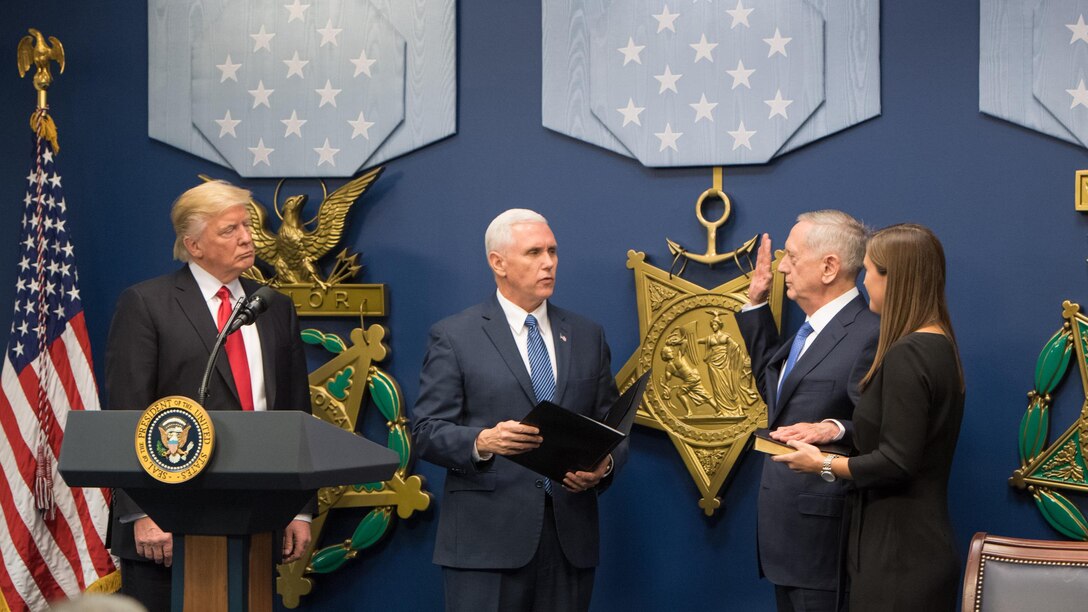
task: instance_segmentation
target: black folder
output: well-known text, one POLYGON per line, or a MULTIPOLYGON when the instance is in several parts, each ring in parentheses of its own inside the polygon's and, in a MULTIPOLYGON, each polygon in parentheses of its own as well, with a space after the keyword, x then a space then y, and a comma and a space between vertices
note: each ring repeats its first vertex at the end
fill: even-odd
POLYGON ((620 396, 612 406, 603 422, 568 410, 548 401, 540 402, 520 422, 539 428, 543 441, 539 447, 524 453, 505 456, 511 460, 551 479, 560 484, 568 471, 591 471, 629 434, 648 379, 649 372, 643 375, 620 396))

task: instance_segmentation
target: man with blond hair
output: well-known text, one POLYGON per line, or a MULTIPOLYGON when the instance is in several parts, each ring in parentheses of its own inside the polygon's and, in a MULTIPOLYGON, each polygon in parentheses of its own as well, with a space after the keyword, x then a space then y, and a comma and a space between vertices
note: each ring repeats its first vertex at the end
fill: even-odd
MULTIPOLYGON (((195 397, 217 335, 234 307, 260 286, 239 276, 253 265, 255 256, 247 207, 251 192, 220 181, 211 181, 188 190, 175 201, 170 215, 175 229, 174 257, 185 264, 175 272, 134 285, 120 295, 110 330, 106 358, 106 383, 109 409, 142 410, 160 398, 172 395, 195 397)), ((230 334, 210 382, 208 397, 203 407, 208 410, 310 410, 308 377, 295 309, 289 299, 276 293, 265 313, 255 323, 230 334)), ((122 593, 134 597, 150 610, 170 610, 173 535, 164 531, 121 490, 116 490, 112 509, 111 552, 121 558, 122 593)), ((284 563, 298 559, 310 544, 310 506, 286 527, 282 549, 284 563)))
MULTIPOLYGON (((784 276, 787 297, 794 301, 807 317, 795 336, 783 339, 766 304, 772 283, 770 235, 763 234, 748 295, 750 301, 735 318, 745 341, 759 389, 768 407, 768 425, 775 439, 819 443, 842 439, 850 434, 853 409, 860 394, 858 384, 874 359, 879 331, 879 319, 868 308, 856 285, 865 250, 866 230, 856 219, 841 211, 825 210, 801 214, 786 240, 785 252, 777 267, 784 276)), ((795 473, 768 458, 764 462, 758 503, 757 528, 759 572, 775 585, 778 612, 831 612, 842 609, 840 546, 845 487, 831 476, 795 473)))

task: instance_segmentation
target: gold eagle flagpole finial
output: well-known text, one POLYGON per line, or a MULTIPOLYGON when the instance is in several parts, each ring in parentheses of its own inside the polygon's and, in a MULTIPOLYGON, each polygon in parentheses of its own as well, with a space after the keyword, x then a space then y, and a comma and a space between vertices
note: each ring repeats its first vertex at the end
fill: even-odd
POLYGON ((17 48, 17 61, 20 77, 24 77, 31 67, 37 68, 33 77, 33 84, 38 93, 37 106, 30 120, 31 129, 40 137, 48 139, 55 153, 59 150, 56 127, 48 113, 47 92, 53 81, 50 62, 55 61, 59 66, 60 73, 64 73, 65 57, 63 46, 56 37, 50 36, 47 44, 44 35, 34 28, 29 28, 29 34, 21 39, 17 48))

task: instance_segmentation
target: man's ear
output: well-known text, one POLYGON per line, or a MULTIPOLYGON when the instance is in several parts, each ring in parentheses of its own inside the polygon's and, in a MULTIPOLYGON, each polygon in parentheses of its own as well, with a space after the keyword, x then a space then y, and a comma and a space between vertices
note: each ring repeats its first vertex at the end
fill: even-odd
POLYGON ((821 267, 821 279, 824 284, 830 284, 834 282, 838 276, 841 268, 841 262, 837 254, 832 253, 824 256, 820 263, 821 267))
POLYGON ((488 253, 488 262, 490 267, 495 275, 501 277, 506 277, 505 262, 504 257, 496 251, 492 251, 488 253))
POLYGON ((201 259, 203 252, 196 240, 186 235, 183 239, 183 243, 191 258, 195 260, 201 259))

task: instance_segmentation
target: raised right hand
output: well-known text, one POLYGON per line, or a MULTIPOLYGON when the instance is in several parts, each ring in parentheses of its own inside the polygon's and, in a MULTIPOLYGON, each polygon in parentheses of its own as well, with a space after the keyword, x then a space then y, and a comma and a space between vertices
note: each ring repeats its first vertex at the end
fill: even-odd
POLYGON ((538 447, 543 439, 539 434, 539 429, 513 420, 509 420, 499 423, 491 428, 481 431, 477 438, 476 444, 477 450, 480 454, 491 453, 502 455, 513 455, 523 453, 538 447))
POLYGON ((768 300, 772 279, 771 264, 772 254, 772 246, 770 237, 768 233, 763 233, 757 252, 757 259, 748 291, 749 303, 753 305, 762 304, 768 300))
POLYGON ((173 546, 172 533, 163 532, 150 517, 143 517, 136 520, 133 525, 137 552, 142 556, 157 563, 168 567, 172 566, 173 546))

